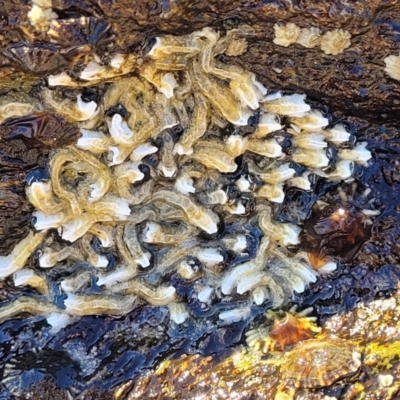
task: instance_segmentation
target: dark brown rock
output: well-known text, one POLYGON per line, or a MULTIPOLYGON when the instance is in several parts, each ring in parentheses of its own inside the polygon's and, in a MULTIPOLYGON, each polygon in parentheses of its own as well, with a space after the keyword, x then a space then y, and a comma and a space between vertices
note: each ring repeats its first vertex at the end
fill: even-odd
POLYGON ((34 208, 28 201, 25 194, 25 179, 28 172, 37 168, 45 168, 50 150, 73 142, 79 136, 79 129, 71 125, 62 117, 44 112, 42 113, 34 113, 27 116, 8 119, 5 123, 0 125, 0 247, 0 255, 6 255, 10 253, 17 243, 29 233, 30 226, 29 222, 34 208))
POLYGON ((26 199, 23 181, 26 174, 25 172, 12 172, 10 173, 0 173, 0 255, 5 255, 9 254, 18 242, 29 233, 29 219, 34 207, 26 199))
POLYGON ((364 0, 351 3, 333 0, 318 1, 254 0, 221 1, 217 0, 193 2, 188 0, 176 2, 166 0, 133 2, 126 0, 100 0, 97 4, 84 0, 55 0, 52 7, 59 17, 58 39, 51 35, 33 33, 27 15, 31 6, 27 3, 18 7, 8 0, 0 8, 0 32, 7 57, 0 59, 1 75, 9 75, 15 69, 30 75, 40 76, 48 72, 57 71, 67 62, 71 65, 82 62, 79 52, 87 52, 96 43, 95 50, 102 57, 113 51, 124 51, 143 52, 152 37, 165 34, 181 35, 206 26, 213 26, 221 30, 234 27, 241 23, 251 24, 255 31, 254 36, 249 39, 248 51, 240 57, 234 57, 229 62, 237 63, 256 73, 268 88, 305 92, 309 98, 317 98, 340 111, 364 117, 380 119, 393 119, 400 108, 399 85, 384 72, 384 58, 397 53, 400 29, 397 22, 400 18, 400 4, 394 0, 364 0), (287 48, 273 44, 273 24, 285 21, 295 22, 300 27, 317 26, 323 32, 337 28, 346 29, 352 36, 352 46, 343 53, 336 56, 326 55, 319 49, 307 49, 295 44, 287 48), (37 45, 39 41, 46 44, 37 45))

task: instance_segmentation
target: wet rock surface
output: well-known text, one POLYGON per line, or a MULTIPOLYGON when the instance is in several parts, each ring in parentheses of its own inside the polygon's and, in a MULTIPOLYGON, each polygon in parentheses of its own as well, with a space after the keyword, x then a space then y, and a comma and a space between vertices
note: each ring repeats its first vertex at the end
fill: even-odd
POLYGON ((70 125, 60 117, 45 112, 30 115, 26 117, 9 119, 4 123, 0 125, 0 185, 1 189, 0 202, 0 255, 8 255, 17 243, 28 234, 31 216, 33 208, 26 198, 25 191, 25 183, 28 175, 33 169, 38 173, 46 167, 49 154, 49 150, 60 147, 75 140, 79 134, 79 130, 70 125))
MULTIPOLYGON (((178 362, 179 367, 171 367, 165 375, 142 378, 128 391, 124 392, 128 398, 156 392, 163 398, 186 398, 186 379, 192 379, 193 399, 197 394, 197 376, 203 377, 205 382, 210 371, 218 371, 222 380, 230 358, 218 367, 218 360, 225 359, 230 347, 244 344, 244 334, 249 326, 256 326, 262 319, 261 315, 269 305, 253 308, 251 319, 226 326, 218 321, 217 315, 221 305, 202 310, 199 303, 188 301, 191 312, 200 318, 192 318, 182 326, 171 325, 166 308, 143 306, 123 318, 85 317, 57 333, 40 317, 4 322, 0 328, 2 371, 2 394, 5 399, 24 398, 30 393, 32 398, 40 398, 47 389, 57 394, 61 400, 70 393, 75 398, 89 399, 89 393, 95 393, 93 398, 109 398, 116 388, 130 380, 140 372, 152 368, 165 358, 178 358, 187 354, 201 354, 178 362), (159 380, 168 379, 169 374, 178 377, 186 371, 194 371, 178 385, 176 396, 167 394, 159 380)), ((335 204, 334 199, 349 202, 360 209, 374 204, 382 211, 370 228, 371 234, 355 257, 330 275, 322 277, 303 294, 295 296, 293 303, 303 308, 314 306, 314 314, 323 327, 330 326, 332 319, 340 320, 346 335, 337 335, 358 344, 360 337, 353 337, 347 321, 355 321, 359 307, 368 309, 370 302, 377 298, 387 298, 396 292, 400 276, 396 261, 398 227, 397 182, 387 184, 387 176, 396 177, 397 165, 393 152, 398 132, 393 126, 374 126, 365 121, 368 130, 362 133, 371 144, 374 159, 370 166, 361 170, 354 185, 324 185, 319 191, 300 202, 293 196, 275 210, 276 217, 282 216, 283 211, 289 209, 293 215, 302 216, 298 222, 307 222, 311 214, 310 210, 318 198, 335 204), (390 132, 391 141, 371 135, 377 131, 390 132), (365 196, 366 186, 372 190, 365 196)), ((272 366, 259 366, 257 356, 248 356, 245 370, 262 378, 265 390, 275 390, 279 378, 278 369, 272 366)), ((180 296, 189 299, 194 287, 177 276, 172 279, 180 296)), ((374 399, 378 376, 370 379, 364 373, 365 389, 374 399)), ((237 380, 234 387, 238 391, 248 385, 247 373, 237 370, 237 380)), ((328 389, 320 389, 324 395, 341 396, 344 387, 339 383, 328 389)), ((4 300, 14 293, 12 285, 5 281, 0 289, 4 300)), ((307 398, 320 398, 316 393, 306 392, 302 389, 307 398)), ((377 330, 374 341, 384 347, 377 330)), ((244 399, 252 392, 244 391, 244 399)), ((356 387, 353 382, 346 391, 356 387)), ((253 388, 258 393, 259 385, 253 388)))
POLYGON ((238 399, 274 399, 278 391, 280 398, 329 399, 396 399, 399 395, 399 368, 398 364, 399 346, 399 325, 397 316, 399 311, 399 294, 397 290, 392 297, 359 304, 352 311, 340 313, 327 319, 316 339, 296 345, 285 354, 277 351, 264 356, 239 347, 222 359, 197 355, 184 356, 179 359, 167 361, 161 364, 155 372, 149 373, 131 383, 131 387, 121 387, 121 391, 129 400, 144 397, 151 399, 172 399, 195 398, 199 396, 216 399, 227 399, 232 394, 238 399), (306 344, 309 351, 314 345, 319 349, 322 360, 325 352, 330 355, 330 346, 342 346, 342 354, 330 360, 329 366, 324 366, 322 361, 313 359, 312 351, 305 354, 302 348, 306 344), (350 366, 339 363, 349 349, 361 355, 361 361, 353 368, 353 373, 349 373, 350 366), (297 369, 293 364, 301 358, 306 364, 310 359, 315 362, 315 374, 321 381, 314 383, 309 379, 313 373, 304 366, 297 369), (282 385, 282 379, 289 374, 294 374, 299 379, 296 387, 289 382, 282 385), (328 370, 333 367, 338 380, 332 384, 329 379, 328 370), (312 385, 313 390, 305 389, 305 385, 312 385), (361 363, 361 367, 356 371, 356 366, 361 363))
POLYGON ((194 2, 184 1, 177 3, 163 0, 154 2, 141 2, 133 7, 130 1, 101 1, 95 7, 91 2, 79 1, 70 2, 54 1, 51 8, 58 16, 56 25, 46 34, 32 28, 28 16, 31 7, 28 3, 21 7, 3 1, 1 29, 3 51, 1 57, 2 73, 4 77, 19 72, 38 77, 72 67, 77 72, 86 55, 93 49, 103 59, 119 51, 132 51, 143 54, 153 38, 161 34, 183 34, 209 25, 222 30, 233 28, 240 23, 248 24, 255 30, 249 35, 247 52, 240 57, 231 61, 255 72, 267 87, 295 91, 304 91, 308 97, 330 104, 337 110, 375 119, 395 119, 394 113, 399 109, 399 94, 397 84, 384 73, 384 58, 398 52, 400 5, 394 0, 358 1, 353 4, 340 1, 245 1, 226 2, 214 1, 194 2), (324 31, 341 28, 351 33, 351 47, 338 56, 326 55, 318 48, 309 49, 296 45, 285 48, 273 44, 274 26, 276 22, 292 22, 303 28, 317 27, 324 31))
MULTIPOLYGON (((331 398, 360 398, 364 392, 367 399, 396 398, 398 389, 389 382, 399 381, 398 363, 389 354, 398 354, 397 325, 393 322, 398 314, 397 293, 399 273, 400 238, 398 197, 400 189, 399 154, 400 132, 396 114, 399 110, 399 84, 384 72, 384 58, 398 51, 400 7, 397 1, 360 1, 350 5, 335 1, 197 2, 141 2, 133 8, 131 2, 53 2, 52 9, 58 16, 58 24, 49 35, 34 30, 27 18, 32 5, 7 1, 0 6, 2 53, 0 57, 2 92, 15 93, 21 84, 34 97, 36 86, 42 77, 69 69, 78 77, 86 61, 85 56, 94 50, 105 61, 117 52, 135 52, 140 55, 149 50, 151 39, 162 34, 183 34, 209 25, 224 31, 245 22, 255 30, 246 37, 248 43, 247 52, 237 57, 221 56, 220 62, 236 63, 255 73, 267 88, 305 93, 318 106, 334 109, 333 120, 350 119, 360 141, 367 140, 374 159, 370 166, 356 169, 356 185, 320 184, 314 193, 293 192, 273 213, 277 220, 302 225, 312 220, 310 212, 319 198, 337 205, 337 200, 346 201, 359 210, 373 206, 381 211, 372 224, 355 257, 342 247, 343 264, 332 274, 320 279, 305 292, 294 297, 293 302, 303 308, 313 306, 326 335, 333 334, 353 342, 363 354, 363 366, 359 375, 316 391, 301 390, 296 394, 308 399, 331 398), (325 31, 337 28, 347 29, 352 36, 351 47, 338 56, 326 55, 319 49, 307 49, 296 44, 286 48, 275 45, 273 25, 277 22, 295 22, 300 27, 316 26, 325 31), (369 309, 383 314, 367 338, 361 334, 371 326, 372 316, 369 309), (388 298, 396 305, 381 308, 375 298, 388 298)), ((279 383, 279 369, 273 365, 264 365, 256 355, 241 354, 247 365, 236 368, 231 363, 229 348, 244 344, 244 334, 249 325, 257 325, 266 307, 253 307, 249 320, 224 326, 215 315, 220 309, 212 305, 205 309, 195 302, 189 303, 192 313, 199 316, 182 326, 170 325, 167 308, 144 305, 123 318, 85 317, 56 334, 42 317, 10 320, 0 325, 1 399, 68 399, 109 399, 117 392, 120 398, 194 398, 198 394, 212 396, 204 387, 212 383, 210 376, 212 372, 229 382, 226 370, 236 381, 225 387, 225 394, 215 393, 216 398, 224 398, 228 392, 242 392, 241 398, 270 398, 279 383), (115 389, 169 357, 177 358, 184 354, 194 354, 141 378, 120 392, 115 389), (174 382, 175 395, 170 394, 166 382, 174 382), (252 383, 250 376, 262 382, 252 383)), ((46 167, 50 149, 62 146, 78 134, 71 129, 63 130, 67 123, 59 116, 33 114, 26 120, 9 120, 0 127, 0 255, 7 255, 18 241, 27 235, 32 207, 26 200, 24 183, 32 171, 46 167)), ((179 296, 188 300, 195 287, 176 276, 170 279, 175 282, 179 296)), ((5 301, 16 292, 10 281, 3 281, 0 288, 0 298, 5 301)))

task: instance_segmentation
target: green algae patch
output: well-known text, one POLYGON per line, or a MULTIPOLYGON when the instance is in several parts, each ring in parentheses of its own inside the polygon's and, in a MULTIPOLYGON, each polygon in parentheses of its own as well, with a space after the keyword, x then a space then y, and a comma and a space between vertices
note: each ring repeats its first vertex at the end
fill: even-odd
POLYGON ((398 340, 393 342, 379 343, 374 342, 367 345, 365 349, 365 365, 373 367, 372 369, 372 373, 376 374, 383 370, 387 370, 393 367, 392 362, 396 360, 400 359, 400 340, 398 340))

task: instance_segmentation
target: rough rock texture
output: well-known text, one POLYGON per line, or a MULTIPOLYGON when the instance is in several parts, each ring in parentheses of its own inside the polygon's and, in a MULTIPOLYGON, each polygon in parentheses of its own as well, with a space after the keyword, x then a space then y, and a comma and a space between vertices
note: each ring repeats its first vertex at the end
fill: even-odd
MULTIPOLYGON (((108 54, 117 51, 129 51, 142 52, 148 48, 152 38, 165 33, 182 34, 207 26, 213 26, 219 29, 231 28, 240 23, 250 24, 255 31, 249 38, 248 52, 230 62, 236 62, 255 72, 267 87, 295 91, 304 91, 308 97, 317 99, 333 106, 339 111, 376 119, 395 119, 395 114, 399 109, 400 99, 398 85, 384 73, 384 57, 398 53, 400 5, 396 0, 355 1, 351 3, 336 0, 314 1, 280 1, 276 0, 258 1, 139 1, 65 1, 55 0, 52 9, 59 16, 58 21, 66 21, 69 29, 61 31, 59 38, 50 38, 44 33, 34 31, 27 16, 30 10, 30 2, 4 1, 0 8, 1 21, 0 25, 1 43, 3 51, 0 57, 1 76, 8 76, 18 71, 24 75, 39 77, 48 73, 62 70, 68 65, 76 67, 90 49, 95 49, 99 56, 107 58, 108 54), (323 31, 339 28, 347 30, 352 36, 351 47, 338 56, 326 55, 319 49, 308 49, 295 45, 285 48, 273 44, 273 25, 278 22, 291 21, 302 27, 318 27, 323 31), (90 21, 83 24, 79 19, 82 15, 90 17, 90 21)), ((3 83, 6 88, 13 84, 8 79, 3 83)))
MULTIPOLYGON (((125 398, 131 400, 143 398, 150 399, 188 399, 203 398, 219 400, 232 398, 239 399, 274 399, 279 386, 282 372, 293 367, 280 351, 266 357, 256 352, 249 352, 240 347, 221 360, 214 357, 184 356, 179 359, 167 361, 161 364, 155 372, 146 374, 127 387, 121 387, 120 392, 127 394, 125 398)), ((361 303, 351 312, 338 314, 328 319, 323 330, 318 336, 321 342, 333 336, 351 341, 357 350, 362 353, 363 365, 356 375, 344 380, 340 379, 332 385, 311 390, 299 388, 292 393, 297 398, 310 400, 327 399, 397 399, 400 392, 400 373, 397 359, 400 353, 400 331, 397 317, 400 311, 398 291, 392 298, 373 301, 367 305, 361 303)), ((347 368, 343 365, 335 365, 338 375, 347 368)), ((331 358, 330 362, 334 364, 336 360, 331 358)), ((320 370, 321 377, 326 371, 320 370)))
POLYGON ((78 129, 67 123, 64 119, 46 112, 32 114, 22 118, 12 118, 0 125, 0 255, 6 255, 11 252, 15 245, 28 234, 30 218, 33 208, 26 198, 25 191, 25 181, 30 171, 36 168, 36 174, 46 165, 50 149, 58 148, 76 139, 79 133, 78 129))

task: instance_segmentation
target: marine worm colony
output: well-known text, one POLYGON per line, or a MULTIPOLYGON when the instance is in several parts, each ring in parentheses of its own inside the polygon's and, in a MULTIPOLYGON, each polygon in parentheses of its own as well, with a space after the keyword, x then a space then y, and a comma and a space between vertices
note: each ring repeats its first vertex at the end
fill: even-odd
MULTIPOLYGON (((312 107, 304 94, 269 93, 253 73, 223 61, 246 52, 246 36, 251 28, 241 26, 223 34, 209 28, 184 36, 166 36, 155 38, 144 57, 128 54, 116 54, 106 62, 93 55, 77 77, 64 72, 45 77, 47 83, 37 95, 1 105, 2 141, 21 136, 22 142, 40 143, 50 155, 48 166, 26 179, 25 191, 33 210, 29 231, 8 254, 0 257, 0 278, 9 281, 24 294, 7 300, 0 310, 0 322, 21 314, 44 315, 55 332, 84 315, 123 316, 145 303, 169 308, 170 324, 181 324, 193 317, 189 304, 197 303, 203 309, 218 304, 217 318, 222 325, 248 319, 254 306, 279 307, 287 303, 295 292, 300 293, 320 276, 336 269, 335 253, 316 257, 312 250, 299 245, 302 226, 276 220, 275 215, 290 188, 311 194, 318 182, 351 182, 355 164, 366 165, 371 156, 367 142, 356 142, 346 121, 333 123, 323 109, 312 107), (190 299, 179 294, 170 276, 175 276, 192 283, 195 289, 190 299), (55 129, 63 130, 64 145, 60 149, 52 146, 49 120, 55 129)), ((350 218, 347 209, 339 209, 324 217, 341 228, 350 218)), ((61 22, 52 21, 48 33, 60 39, 64 28, 61 22)), ((314 39, 301 35, 302 41, 317 40, 320 32, 309 31, 314 39)))

